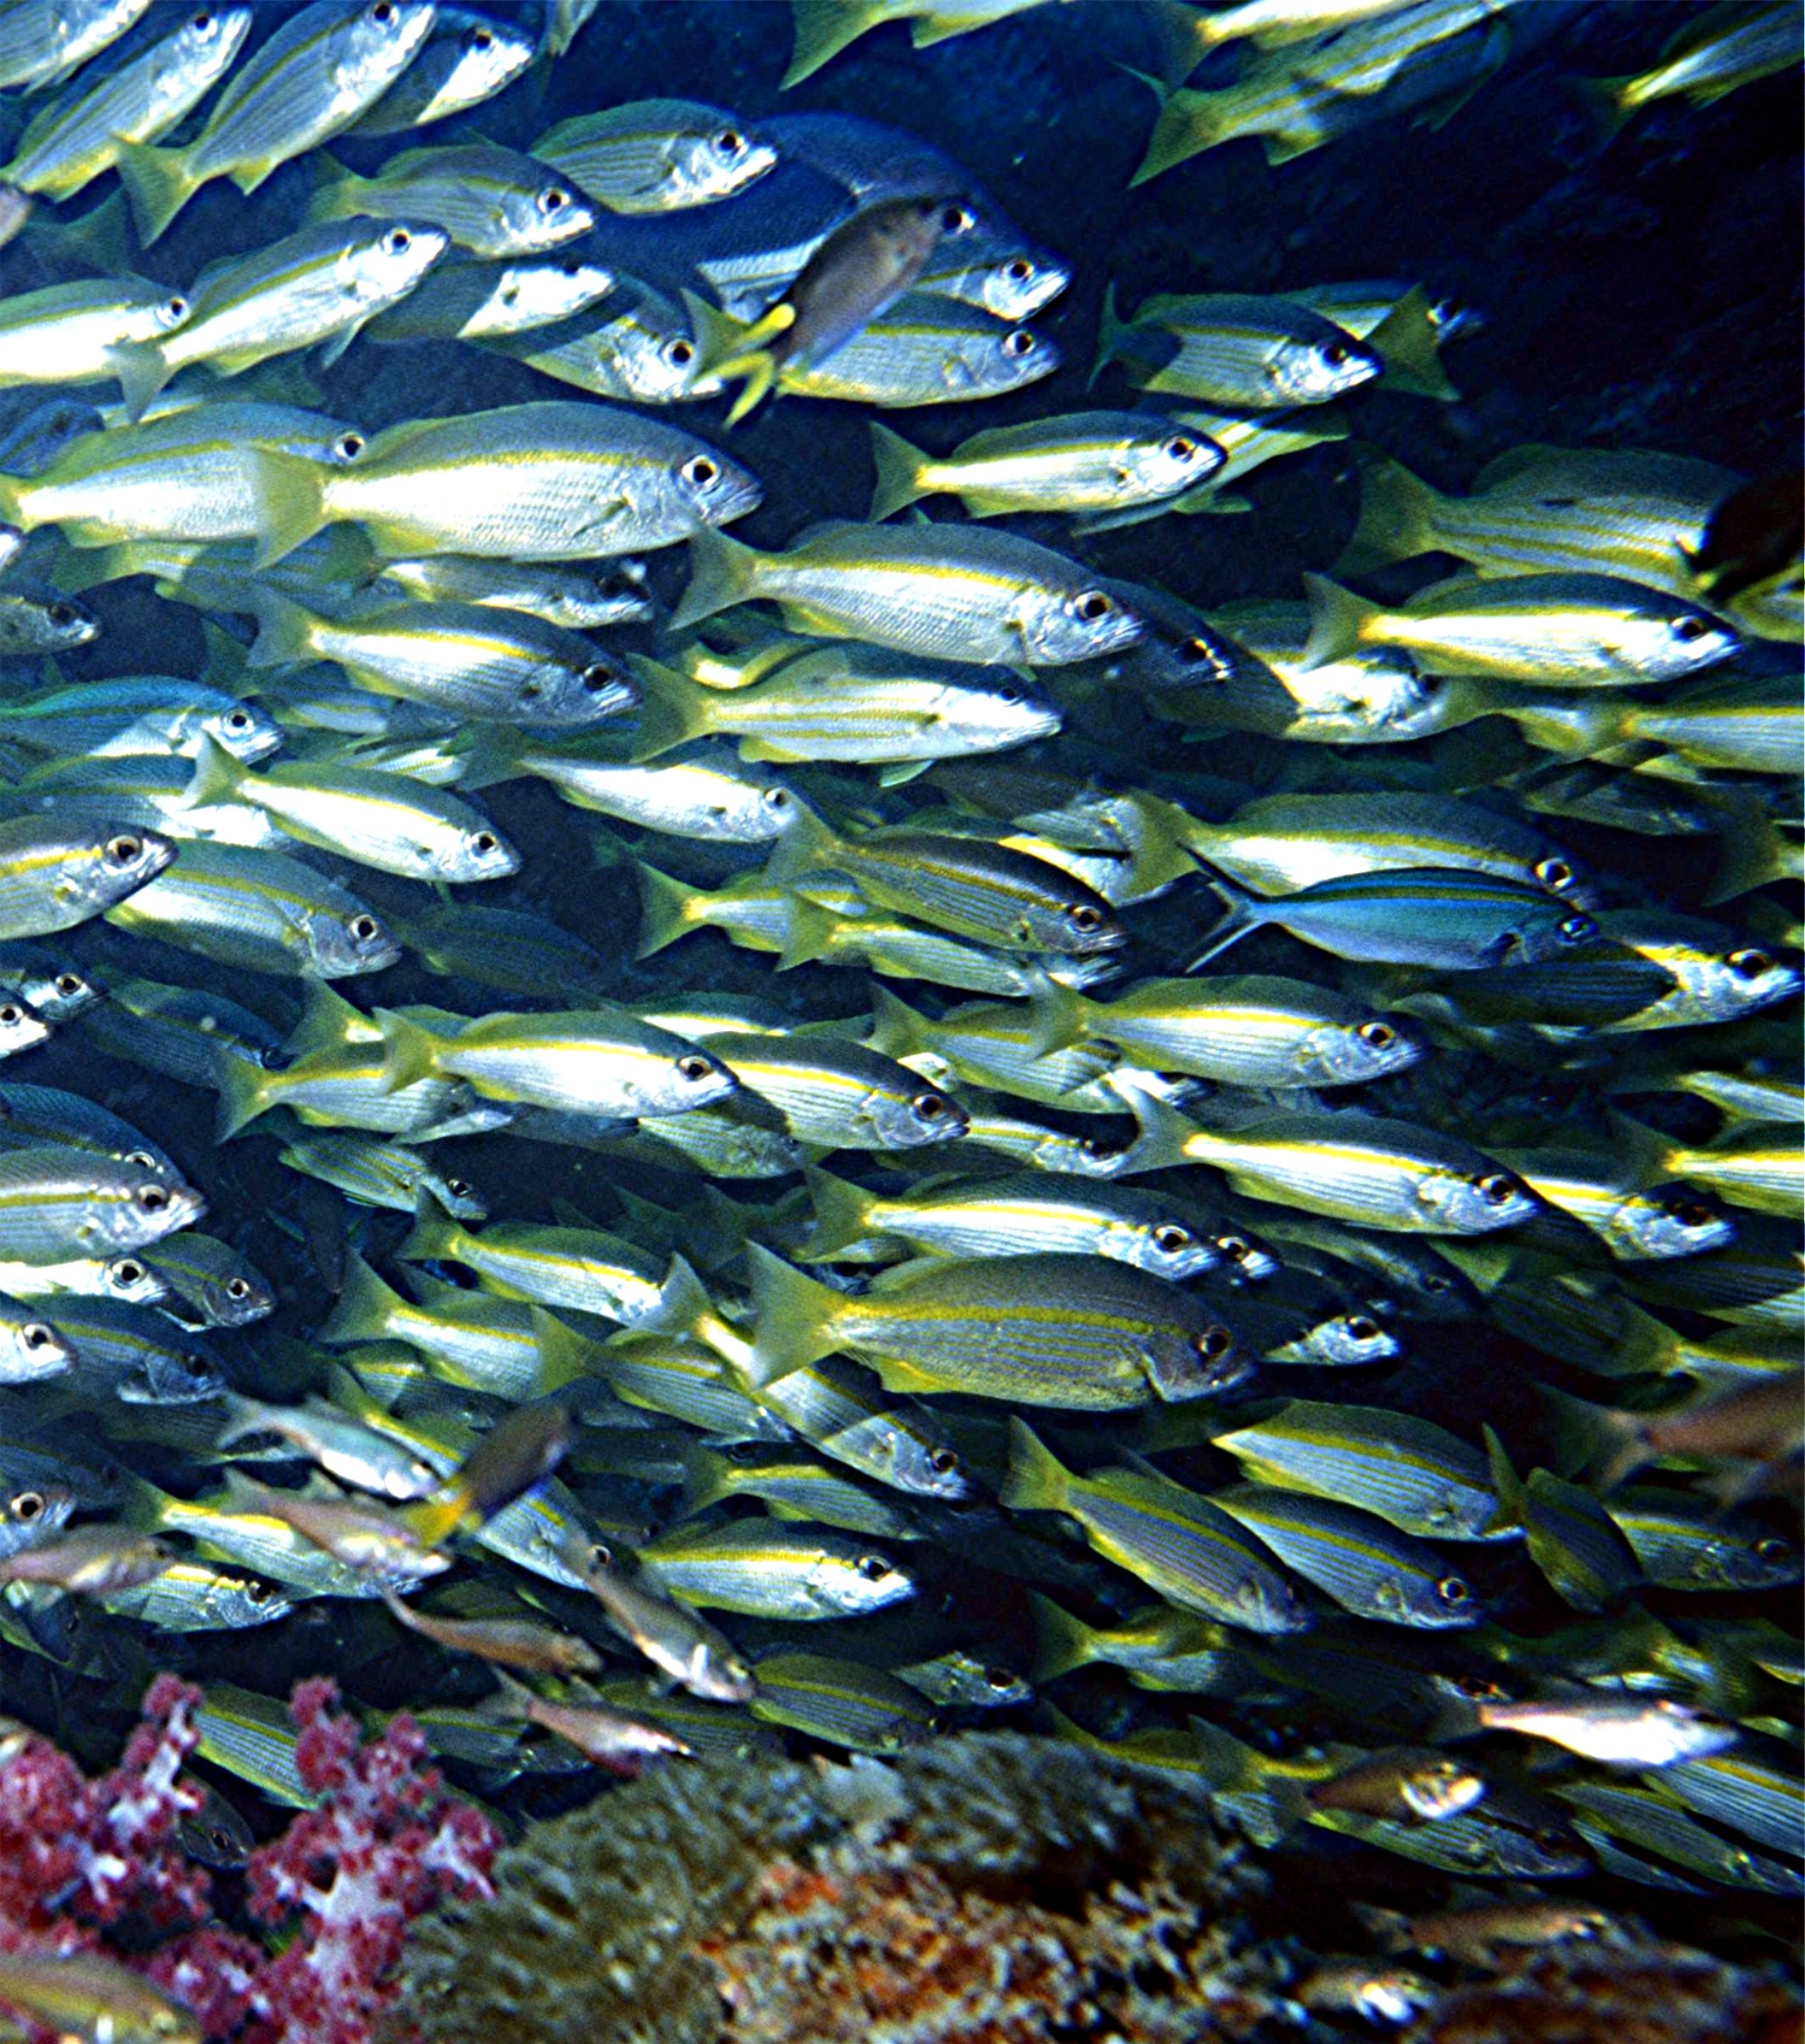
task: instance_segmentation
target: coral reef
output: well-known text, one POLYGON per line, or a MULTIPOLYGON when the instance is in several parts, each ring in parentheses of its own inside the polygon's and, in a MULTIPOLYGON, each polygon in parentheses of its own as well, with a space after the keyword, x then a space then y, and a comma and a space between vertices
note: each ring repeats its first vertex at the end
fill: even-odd
POLYGON ((425 2044, 776 2044, 855 2038, 871 2044, 1034 2044, 1051 2036, 1122 2039, 1122 2044, 1245 2036, 1276 2007, 1271 1962, 1237 1943, 1265 1876, 1213 1829, 1202 1799, 1184 1783, 1138 1773, 1051 1743, 1010 1735, 965 1734, 890 1761, 812 1766, 720 1761, 661 1772, 536 1829, 497 1862, 497 1899, 423 1923, 403 1963, 403 2016, 383 2034, 425 2044))
POLYGON ((368 2044, 376 2019, 395 1997, 389 1976, 413 1921, 448 1895, 485 1896, 498 1838, 486 1817, 444 1794, 417 1727, 402 1717, 366 1746, 326 1680, 300 1684, 291 1703, 301 1778, 321 1801, 251 1855, 245 1870, 247 1927, 233 1930, 215 1917, 211 1876, 183 1852, 177 1830, 200 1797, 181 1772, 198 1739, 192 1720, 200 1692, 165 1675, 145 1693, 142 1720, 115 1770, 91 1780, 53 1743, 21 1731, 10 1738, 0 1765, 0 1953, 64 1955, 89 1951, 134 1964, 192 2013, 207 2038, 244 2044, 368 2044), (266 1932, 274 1952, 247 1931, 266 1932))
POLYGON ((1650 1942, 1615 1941, 1570 1946, 1517 1957, 1495 1981, 1447 1989, 1405 2034, 1401 2044, 1797 2044, 1802 2022, 1797 1996, 1777 1979, 1728 1964, 1702 1953, 1650 1942))

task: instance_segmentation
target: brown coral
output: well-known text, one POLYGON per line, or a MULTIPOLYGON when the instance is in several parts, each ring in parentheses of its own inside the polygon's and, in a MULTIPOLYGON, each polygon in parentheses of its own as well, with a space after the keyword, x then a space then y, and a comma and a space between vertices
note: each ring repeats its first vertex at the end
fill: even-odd
POLYGON ((1612 1942, 1571 1945, 1520 1958, 1497 1978, 1476 1986, 1450 1989, 1407 2032, 1402 2044, 1801 2044, 1798 2000, 1788 1986, 1770 1975, 1735 1967, 1699 1953, 1665 1944, 1612 1942))
POLYGON ((1201 1801, 1186 1785, 1136 1772, 1046 1740, 969 1734, 890 1761, 837 1767, 716 1761, 657 1774, 535 1831, 498 1863, 497 1900, 426 1926, 408 1959, 405 2031, 436 2044, 1040 2044, 1051 2034, 1147 2044, 1244 2035, 1276 2006, 1268 1962, 1236 1952, 1245 1905, 1263 1886, 1236 1845, 1218 1840, 1201 1801))

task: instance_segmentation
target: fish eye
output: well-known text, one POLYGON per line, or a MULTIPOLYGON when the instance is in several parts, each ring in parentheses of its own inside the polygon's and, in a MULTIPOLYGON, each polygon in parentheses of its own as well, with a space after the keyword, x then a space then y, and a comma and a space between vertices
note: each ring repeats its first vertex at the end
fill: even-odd
POLYGON ((161 309, 162 317, 172 323, 184 320, 189 316, 189 300, 178 294, 168 299, 161 309))
POLYGON ((1091 904, 1080 903, 1073 906, 1067 912, 1067 919, 1074 928, 1085 932, 1094 931, 1102 927, 1105 918, 1102 911, 1091 904))
POLYGON ((129 834, 120 834, 109 840, 106 848, 106 854, 110 863, 121 866, 129 865, 138 860, 144 849, 143 840, 129 834))
POLYGON ((1551 1853, 1565 1849, 1566 1840, 1562 1834, 1551 1827, 1544 1827, 1535 1829, 1529 1834, 1533 1843, 1545 1851, 1551 1853))
POLYGON ((352 460, 360 455, 366 444, 365 437, 353 430, 340 435, 332 443, 331 451, 335 459, 342 460, 352 460))
POLYGON ((8 1502, 8 1515, 18 1522, 30 1524, 40 1518, 47 1508, 47 1501, 41 1492, 28 1490, 15 1494, 8 1502))
POLYGON ((404 253, 412 245, 412 235, 403 228, 398 227, 390 230, 382 239, 381 246, 384 252, 392 256, 404 253))
POLYGON ((1729 955, 1725 962, 1731 970, 1738 977, 1746 981, 1751 981, 1763 976, 1773 969, 1773 959, 1765 953, 1758 949, 1743 949, 1729 955))
POLYGON ((1001 686, 996 693, 998 701, 1007 706, 1019 705, 1024 699, 1023 691, 1017 685, 1012 684, 1001 686))
POLYGON ((1374 1049, 1382 1050, 1391 1047, 1396 1040, 1396 1031, 1388 1025, 1381 1021, 1373 1020, 1359 1025, 1357 1033, 1361 1041, 1374 1049))
POLYGON ((1440 1580, 1435 1586, 1437 1596, 1445 1604, 1457 1606, 1465 1603, 1471 1596, 1470 1589, 1463 1579, 1451 1574, 1440 1580))
POLYGON ((1494 1173, 1474 1177, 1470 1182, 1473 1187, 1488 1204, 1501 1207, 1512 1199, 1517 1190, 1516 1182, 1506 1173, 1494 1173))
POLYGON ((540 212, 548 215, 562 210, 569 204, 569 195, 558 186, 546 188, 540 195, 538 202, 540 212))
POLYGON ((1175 1224, 1166 1224, 1155 1228, 1152 1238, 1155 1245, 1163 1255, 1176 1256, 1192 1245, 1194 1238, 1188 1229, 1175 1224))
POLYGON ((1228 1329, 1219 1324, 1214 1324, 1199 1332, 1193 1338, 1192 1347, 1199 1360, 1207 1364, 1218 1363, 1227 1355, 1232 1346, 1232 1337, 1228 1329))
POLYGON ((1668 1216, 1682 1226, 1689 1228, 1701 1228, 1709 1226, 1717 1217, 1712 1209, 1698 1201, 1682 1198, 1667 1203, 1664 1210, 1668 1216))
POLYGON ((713 139, 713 146, 716 154, 724 160, 730 161, 742 154, 746 146, 746 140, 737 129, 727 128, 716 132, 713 139))
POLYGON ((1332 366, 1340 367, 1352 360, 1352 350, 1342 343, 1330 343, 1322 349, 1323 359, 1332 366))
POLYGON ((36 1352, 55 1343, 57 1338, 54 1330, 44 1323, 32 1322, 20 1328, 19 1338, 21 1346, 29 1352, 36 1352))
POLYGON ((395 8, 389 0, 375 0, 368 11, 370 19, 380 25, 387 25, 395 19, 395 8))
POLYGON ((458 1177, 445 1180, 446 1190, 454 1197, 465 1197, 469 1195, 473 1190, 469 1183, 458 1177))
POLYGON ((1765 1563, 1776 1565, 1788 1562, 1791 1558, 1791 1552, 1786 1542, 1777 1536, 1769 1536, 1755 1541, 1752 1552, 1756 1558, 1765 1563))
POLYGON ((930 1121, 937 1119, 947 1111, 950 1104, 945 1096, 932 1091, 924 1091, 913 1097, 910 1104, 913 1111, 919 1119, 930 1121))
POLYGON ((65 998, 73 998, 85 990, 85 983, 76 975, 70 973, 63 973, 58 975, 54 983, 57 992, 65 998))
POLYGON ((930 1468, 938 1475, 950 1475, 957 1472, 962 1466, 962 1459, 956 1450, 947 1445, 934 1448, 928 1459, 930 1468))
POLYGON ((857 1574, 865 1580, 874 1582, 881 1580, 891 1574, 890 1565, 881 1557, 871 1554, 859 1556, 854 1565, 857 1574))
POLYGON ((1182 464, 1188 464, 1195 459, 1199 451, 1197 442, 1182 437, 1178 437, 1165 443, 1161 451, 1170 459, 1182 464))
POLYGON ((1380 1338, 1384 1332, 1383 1327, 1375 1321, 1366 1316, 1355 1316, 1346 1321, 1347 1332, 1355 1342, 1363 1343, 1380 1338))
POLYGON ((241 1276, 233 1276, 228 1281, 224 1288, 228 1298, 235 1301, 242 1301, 252 1296, 252 1288, 249 1281, 241 1276))
POLYGON ((1252 1254, 1252 1246, 1243 1239, 1232 1236, 1217 1237, 1215 1245, 1226 1259, 1233 1264, 1239 1265, 1246 1262, 1252 1254))
POLYGON ((1106 1141, 1098 1137, 1089 1136, 1080 1139, 1078 1146, 1080 1154, 1091 1160, 1100 1162, 1112 1159, 1123 1154, 1124 1146, 1106 1141))
POLYGON ((1005 337, 1001 344, 1004 354, 1013 359, 1022 359, 1033 353, 1037 345, 1036 337, 1027 328, 1017 328, 1005 337))
POLYGON ((154 1172, 157 1167, 157 1159, 146 1151, 138 1150, 123 1154, 120 1161, 123 1163, 133 1168, 154 1172))
POLYGON ((719 464, 709 456, 699 454, 692 457, 683 466, 679 472, 683 481, 697 488, 706 488, 717 480, 720 475, 719 464))
POLYGON ((1572 867, 1565 860, 1551 857, 1539 861, 1533 869, 1534 877, 1547 887, 1562 891, 1572 884, 1575 876, 1572 867))
POLYGON ((235 733, 242 732, 250 728, 251 720, 248 713, 242 709, 235 709, 228 713, 223 721, 226 728, 235 733))
POLYGON ((139 1187, 134 1195, 135 1204, 145 1212, 154 1214, 163 1212, 169 1204, 169 1190, 161 1184, 154 1182, 139 1187))
POLYGON ((585 668, 579 678, 583 686, 591 693, 601 692, 612 684, 614 677, 611 670, 604 665, 598 663, 585 668))
POLYGON ((214 16, 202 10, 191 17, 189 25, 191 29, 198 32, 204 32, 214 26, 214 16))
POLYGON ((776 787, 764 790, 761 798, 765 806, 775 810, 782 810, 788 806, 790 799, 788 791, 783 788, 776 787))
POLYGON ((48 606, 47 614, 52 623, 60 627, 67 627, 79 622, 79 614, 73 606, 58 601, 48 606))
POLYGON ((694 360, 696 352, 694 343, 688 339, 679 338, 670 340, 664 350, 666 359, 671 365, 681 368, 688 367, 694 360))
POLYGON ((1015 1678, 1010 1670, 998 1667, 992 1667, 983 1670, 983 1678, 987 1686, 999 1691, 1007 1690, 1014 1685, 1015 1678))
POLYGON ((699 1083, 710 1077, 714 1069, 711 1061, 701 1054, 691 1053, 680 1058, 677 1062, 677 1070, 683 1079, 693 1083, 699 1083))
POLYGON ((375 941, 381 933, 381 926, 375 917, 367 914, 361 914, 353 917, 348 926, 350 935, 358 942, 366 943, 375 941))
POLYGON ((1073 607, 1077 616, 1084 622, 1097 622, 1112 614, 1116 607, 1111 597, 1104 591, 1093 590, 1083 592, 1074 598, 1073 607))
POLYGON ((499 849, 500 839, 492 832, 484 829, 473 833, 469 842, 472 849, 480 854, 486 855, 493 853, 499 849))
POLYGON ((465 47, 485 52, 491 47, 494 40, 492 34, 486 26, 477 25, 468 31, 465 40, 465 47))
POLYGON ((975 223, 975 216, 968 206, 960 202, 944 207, 940 217, 942 233, 950 235, 959 234, 969 230, 975 223))
POLYGON ((9 1028, 18 1027, 25 1019, 25 1010, 20 1006, 11 1002, 0 1006, 0 1023, 9 1028))
POLYGON ((1695 613, 1687 613, 1673 620, 1670 628, 1673 636, 1685 643, 1696 643, 1709 635, 1711 627, 1707 620, 1695 613))
POLYGON ((1559 933, 1565 941, 1574 942, 1586 941, 1597 933, 1597 926, 1589 916, 1580 915, 1565 919, 1559 926, 1559 933))

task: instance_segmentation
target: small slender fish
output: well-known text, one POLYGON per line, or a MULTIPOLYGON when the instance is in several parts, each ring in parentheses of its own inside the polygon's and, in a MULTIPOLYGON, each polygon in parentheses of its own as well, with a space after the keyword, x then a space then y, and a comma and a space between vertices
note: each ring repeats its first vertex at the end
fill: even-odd
POLYGON ((664 1674, 693 1695, 722 1703, 744 1702, 757 1692, 757 1676, 724 1636, 689 1606, 662 1596, 608 1563, 580 1553, 571 1563, 603 1609, 612 1626, 664 1674))
POLYGON ((1618 1767, 1662 1768, 1683 1761, 1709 1757, 1728 1750, 1738 1735, 1734 1727, 1713 1723, 1687 1705, 1671 1698, 1625 1700, 1605 1695, 1517 1703, 1481 1701, 1473 1706, 1473 1718, 1480 1729, 1514 1731, 1551 1742, 1583 1756, 1618 1767))
POLYGON ((694 1757, 694 1750, 677 1734, 599 1704, 559 1701, 544 1697, 503 1675, 502 1708, 567 1740, 591 1761, 610 1772, 631 1778, 637 1776, 649 1761, 670 1757, 694 1757))
POLYGON ((601 1657, 581 1637, 529 1621, 446 1618, 414 1608, 390 1591, 382 1600, 397 1623, 451 1651, 470 1654, 496 1665, 562 1677, 593 1674, 601 1670, 601 1657))

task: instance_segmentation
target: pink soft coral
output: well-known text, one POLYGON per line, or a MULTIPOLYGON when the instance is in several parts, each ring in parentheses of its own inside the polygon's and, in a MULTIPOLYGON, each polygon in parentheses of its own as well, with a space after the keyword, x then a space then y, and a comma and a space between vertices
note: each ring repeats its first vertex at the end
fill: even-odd
POLYGON ((177 1827, 198 1799, 180 1773, 197 1740, 192 1719, 200 1692, 165 1676, 145 1694, 143 1719, 116 1769, 91 1781, 49 1740, 28 1738, 0 1768, 0 1950, 107 1951, 107 1929, 129 1914, 140 1944, 144 1931, 166 1933, 147 1963, 124 1955, 195 2013, 209 2038, 248 2044, 365 2044, 393 1992, 386 1982, 413 1920, 449 1894, 484 1895, 498 1838, 485 1817, 446 1795, 416 1725, 401 1716, 367 1747, 326 1680, 302 1684, 292 1701, 301 1778, 321 1801, 254 1855, 247 1870, 250 1904, 255 1922, 286 1937, 279 1953, 213 1920, 210 1876, 181 1850, 177 1827))

